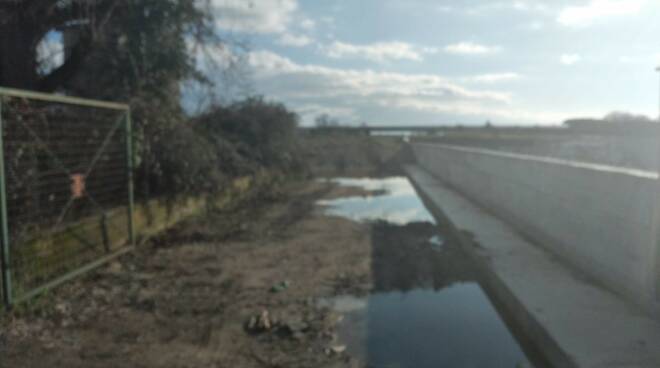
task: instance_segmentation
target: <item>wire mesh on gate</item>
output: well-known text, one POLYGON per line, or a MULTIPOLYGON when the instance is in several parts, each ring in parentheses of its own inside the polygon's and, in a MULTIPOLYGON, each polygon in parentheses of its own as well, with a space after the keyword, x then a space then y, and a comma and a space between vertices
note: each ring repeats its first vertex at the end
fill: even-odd
POLYGON ((31 290, 110 252, 111 245, 118 239, 128 240, 129 230, 126 225, 126 212, 119 213, 117 209, 127 205, 129 198, 126 111, 65 103, 0 95, 4 160, 11 277, 15 295, 31 290))

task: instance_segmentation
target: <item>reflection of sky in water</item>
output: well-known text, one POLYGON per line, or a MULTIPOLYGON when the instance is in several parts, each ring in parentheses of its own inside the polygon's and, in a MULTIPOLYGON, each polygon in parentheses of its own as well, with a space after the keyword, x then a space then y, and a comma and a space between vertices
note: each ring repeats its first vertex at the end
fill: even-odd
POLYGON ((485 295, 476 283, 463 283, 438 291, 420 289, 404 292, 374 293, 365 302, 365 298, 339 297, 325 304, 346 316, 340 326, 341 339, 348 345, 349 354, 376 367, 408 367, 412 368, 453 367, 529 367, 530 365, 485 295))
POLYGON ((416 221, 423 221, 434 222, 433 217, 425 208, 408 179, 404 177, 390 177, 392 178, 376 179, 366 178, 362 179, 346 178, 338 178, 330 180, 343 186, 353 186, 362 188, 369 191, 386 191, 384 195, 370 196, 357 196, 328 200, 322 200, 317 203, 328 207, 327 214, 345 217, 356 221, 371 220, 383 220, 398 224, 404 224, 416 221))
MULTIPOLYGON (((443 234, 418 234, 426 243, 433 256, 412 244, 396 244, 396 248, 408 247, 405 257, 387 247, 387 242, 372 245, 380 248, 379 258, 372 261, 372 273, 376 289, 367 297, 339 296, 319 301, 320 306, 328 307, 345 316, 338 330, 341 343, 346 344, 348 353, 370 366, 377 367, 419 368, 450 367, 531 367, 530 363, 478 284, 472 281, 470 263, 447 242, 443 234), (446 286, 430 289, 428 283, 446 286)), ((385 191, 384 196, 358 196, 319 201, 321 205, 328 206, 326 213, 359 221, 368 220, 383 220, 402 225, 417 221, 435 222, 405 177, 393 177, 382 179, 356 179, 340 178, 331 180, 343 186, 355 186, 370 191, 385 191)), ((375 241, 385 241, 382 237, 374 237, 375 241)))

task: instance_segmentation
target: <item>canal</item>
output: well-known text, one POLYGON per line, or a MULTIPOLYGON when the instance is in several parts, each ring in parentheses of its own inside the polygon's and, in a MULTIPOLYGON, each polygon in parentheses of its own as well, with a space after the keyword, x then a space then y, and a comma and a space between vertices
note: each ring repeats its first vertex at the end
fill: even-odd
POLYGON ((339 338, 347 347, 347 352, 373 368, 388 367, 415 368, 440 367, 532 367, 531 359, 525 354, 519 342, 525 340, 511 332, 479 284, 473 263, 445 229, 437 225, 412 186, 404 176, 379 179, 359 179, 337 178, 331 180, 343 186, 356 186, 375 194, 319 201, 328 214, 345 217, 357 221, 372 221, 372 250, 371 269, 373 284, 369 295, 343 295, 319 301, 321 305, 331 308, 344 316, 340 326, 339 338))

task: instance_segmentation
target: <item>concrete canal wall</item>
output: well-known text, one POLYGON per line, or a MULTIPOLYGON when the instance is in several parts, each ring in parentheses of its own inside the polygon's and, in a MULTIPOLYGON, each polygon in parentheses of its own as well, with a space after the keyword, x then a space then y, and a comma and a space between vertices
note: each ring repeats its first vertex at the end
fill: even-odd
POLYGON ((657 229, 658 217, 656 210, 658 186, 657 173, 525 155, 482 149, 436 144, 413 143, 412 147, 419 165, 429 171, 443 182, 512 225, 526 236, 575 266, 601 284, 629 298, 651 311, 657 311, 657 292, 660 278, 657 229))

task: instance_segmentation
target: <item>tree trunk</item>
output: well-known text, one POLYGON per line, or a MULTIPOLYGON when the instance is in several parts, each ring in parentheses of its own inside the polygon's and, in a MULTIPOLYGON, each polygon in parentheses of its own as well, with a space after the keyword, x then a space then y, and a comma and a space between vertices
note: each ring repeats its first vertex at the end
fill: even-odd
POLYGON ((0 86, 25 89, 36 89, 37 84, 39 77, 37 73, 36 40, 37 35, 19 19, 12 19, 5 23, 0 25, 0 86))

